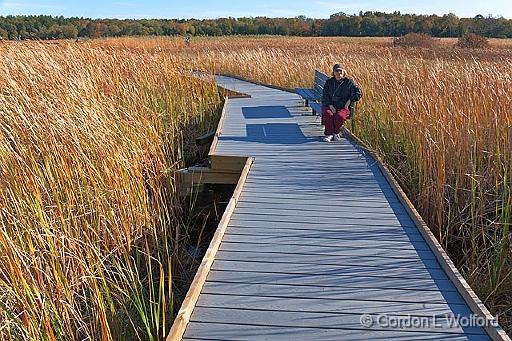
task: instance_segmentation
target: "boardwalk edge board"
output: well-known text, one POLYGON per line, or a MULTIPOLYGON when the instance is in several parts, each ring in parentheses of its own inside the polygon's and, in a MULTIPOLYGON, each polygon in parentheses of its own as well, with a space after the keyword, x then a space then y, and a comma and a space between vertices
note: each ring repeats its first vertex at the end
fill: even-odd
MULTIPOLYGON (((250 169, 254 160, 252 157, 247 157, 244 168, 241 173, 240 178, 231 198, 225 210, 214 235, 199 267, 187 293, 180 309, 175 319, 168 335, 165 341, 176 341, 181 340, 191 316, 193 310, 214 260, 230 220, 240 196, 250 169)), ((215 136, 209 154, 210 156, 214 153, 218 138, 221 134, 228 98, 226 98, 215 136)))
POLYGON ((223 98, 225 99, 224 105, 222 110, 220 119, 215 133, 213 141, 210 147, 208 155, 212 155, 214 152, 218 143, 218 140, 222 132, 223 125, 225 117, 226 108, 227 108, 228 97, 223 98))
POLYGON ((181 308, 176 317, 166 340, 167 341, 174 341, 181 340, 182 337, 200 293, 209 272, 226 230, 230 219, 243 188, 244 183, 254 159, 249 157, 241 174, 240 179, 219 223, 219 224, 202 261, 200 265, 183 302, 181 308))
POLYGON ((219 155, 215 154, 219 137, 221 136, 224 123, 226 109, 229 97, 225 97, 224 105, 222 111, 216 130, 213 135, 208 155, 208 166, 193 166, 177 170, 174 174, 177 191, 177 195, 182 196, 189 195, 193 186, 203 184, 231 184, 235 185, 239 182, 240 175, 246 163, 247 156, 219 155))
POLYGON ((251 83, 273 89, 278 90, 284 91, 290 93, 294 93, 295 95, 296 91, 293 89, 287 88, 269 84, 267 84, 254 80, 249 79, 238 75, 226 73, 219 73, 218 75, 232 78, 246 82, 251 83))
POLYGON ((345 127, 343 127, 345 136, 361 147, 375 159, 379 168, 389 183, 396 195, 404 206, 413 221, 431 249, 440 265, 470 308, 476 315, 485 317, 488 322, 484 327, 486 331, 493 340, 504 340, 511 341, 511 339, 499 325, 495 318, 485 306, 466 281, 435 237, 431 230, 415 208, 405 193, 384 163, 382 159, 361 140, 345 127))

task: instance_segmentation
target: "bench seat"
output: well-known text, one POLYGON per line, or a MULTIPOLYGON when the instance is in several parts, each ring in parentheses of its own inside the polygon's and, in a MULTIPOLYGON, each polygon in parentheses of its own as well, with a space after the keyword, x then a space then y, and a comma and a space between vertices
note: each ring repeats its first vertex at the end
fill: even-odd
POLYGON ((318 103, 321 99, 324 85, 326 81, 329 77, 325 73, 315 70, 314 73, 315 80, 314 83, 313 88, 296 88, 295 92, 303 98, 305 103, 304 103, 306 107, 311 107, 313 111, 313 115, 321 111, 319 108, 318 103))
POLYGON ((315 89, 309 88, 295 88, 297 94, 298 94, 304 99, 310 101, 308 100, 316 101, 320 99, 321 98, 321 94, 316 91, 315 89))
POLYGON ((312 109, 312 114, 314 115, 321 114, 321 103, 316 102, 312 102, 311 101, 310 106, 312 109))

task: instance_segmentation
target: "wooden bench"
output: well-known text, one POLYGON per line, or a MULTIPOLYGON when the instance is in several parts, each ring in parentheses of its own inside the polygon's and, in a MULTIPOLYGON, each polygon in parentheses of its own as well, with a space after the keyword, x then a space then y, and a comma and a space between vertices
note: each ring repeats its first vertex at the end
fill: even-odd
POLYGON ((322 113, 321 106, 322 106, 321 103, 317 102, 312 102, 310 105, 310 106, 312 110, 312 115, 317 115, 317 113, 320 114, 322 113))
POLYGON ((321 99, 324 84, 329 77, 329 76, 322 72, 315 69, 315 78, 313 88, 296 88, 296 93, 300 95, 305 101, 305 107, 311 107, 313 111, 313 115, 321 112, 321 105, 319 102, 321 99))

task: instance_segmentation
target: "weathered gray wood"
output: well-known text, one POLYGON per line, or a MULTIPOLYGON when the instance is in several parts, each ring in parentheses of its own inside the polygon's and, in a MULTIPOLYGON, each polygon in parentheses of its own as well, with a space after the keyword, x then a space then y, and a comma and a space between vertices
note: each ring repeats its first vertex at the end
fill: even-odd
POLYGON ((466 305, 462 304, 430 303, 379 301, 343 300, 343 302, 326 298, 298 298, 255 296, 242 296, 226 294, 203 294, 198 301, 197 306, 208 307, 223 307, 235 309, 250 309, 282 311, 309 312, 321 312, 359 314, 409 314, 415 316, 425 316, 432 317, 434 314, 439 316, 452 314, 469 315, 470 311, 466 305))
POLYGON ((263 200, 267 202, 275 203, 277 205, 280 203, 290 201, 294 201, 299 204, 309 203, 311 206, 315 205, 322 205, 337 206, 341 204, 349 206, 353 206, 364 207, 365 202, 367 207, 381 207, 386 205, 386 201, 393 210, 397 207, 400 209, 404 209, 399 206, 400 204, 396 198, 389 197, 384 200, 382 198, 366 197, 363 201, 358 198, 354 198, 338 193, 329 195, 329 199, 328 203, 324 200, 318 198, 318 193, 293 193, 275 192, 255 193, 250 191, 244 190, 242 194, 241 201, 250 201, 259 202, 263 200))
POLYGON ((361 218, 355 217, 344 217, 340 218, 336 217, 298 217, 283 215, 276 216, 276 215, 241 213, 237 213, 233 215, 233 219, 240 219, 246 221, 265 221, 270 223, 273 222, 293 223, 310 224, 320 224, 343 225, 351 225, 364 227, 373 226, 379 226, 383 228, 394 227, 410 228, 414 230, 414 226, 409 222, 406 224, 402 224, 395 218, 380 218, 377 220, 368 220, 372 217, 361 218))
POLYGON ((238 271, 228 271, 217 270, 209 272, 208 281, 224 282, 231 283, 268 283, 286 285, 303 285, 321 287, 341 287, 364 288, 393 289, 402 289, 424 291, 431 291, 456 292, 455 288, 449 280, 419 279, 411 280, 407 278, 391 278, 372 276, 346 276, 336 275, 310 274, 303 274, 260 272, 238 271))
POLYGON ((344 256, 342 255, 365 257, 378 257, 399 258, 418 257, 422 259, 436 259, 431 251, 404 249, 384 249, 359 247, 356 245, 342 248, 327 245, 323 246, 319 245, 291 245, 268 243, 249 243, 223 242, 221 246, 221 250, 232 251, 252 251, 256 252, 273 251, 277 251, 282 254, 289 253, 318 254, 336 256, 344 256))
POLYGON ((339 231, 347 231, 372 232, 376 233, 381 231, 386 233, 410 233, 417 231, 414 227, 395 224, 391 225, 378 222, 373 222, 366 224, 369 221, 344 223, 343 221, 320 221, 316 222, 286 221, 278 220, 279 217, 272 218, 258 217, 248 217, 239 215, 230 221, 231 225, 235 225, 241 227, 245 227, 249 226, 253 227, 270 228, 274 227, 279 228, 294 228, 315 230, 330 229, 335 229, 339 231))
POLYGON ((352 266, 336 264, 330 264, 326 265, 283 262, 267 262, 244 260, 246 261, 216 259, 211 269, 227 271, 238 271, 240 270, 254 272, 263 272, 301 274, 308 274, 317 275, 321 274, 345 276, 359 276, 357 275, 367 276, 393 278, 416 279, 438 279, 447 280, 445 273, 439 269, 423 269, 402 267, 366 266, 352 266))
POLYGON ((257 185, 249 184, 243 189, 246 191, 252 191, 255 193, 267 193, 278 192, 303 194, 308 193, 313 194, 317 193, 317 197, 324 198, 328 198, 328 200, 342 200, 342 196, 346 197, 350 196, 353 198, 363 198, 368 197, 378 198, 384 201, 386 200, 386 195, 390 195, 392 194, 389 190, 384 191, 377 187, 367 186, 363 185, 359 186, 352 184, 339 189, 333 188, 326 185, 318 186, 323 188, 315 189, 314 183, 307 186, 295 185, 291 186, 257 185), (318 193, 322 193, 324 195, 319 195, 318 193), (335 197, 331 197, 332 194, 335 197))
POLYGON ((227 229, 184 336, 184 340, 389 340, 488 340, 483 328, 452 328, 445 323, 435 328, 422 326, 400 330, 387 328, 365 328, 358 322, 362 313, 409 314, 428 317, 452 313, 469 317, 471 310, 439 264, 427 243, 373 158, 347 138, 332 144, 321 142, 322 131, 318 117, 310 115, 300 106, 300 96, 225 77, 218 77, 217 81, 231 90, 249 94, 251 98, 230 99, 226 104, 222 130, 211 153, 217 155, 256 156, 227 229))
POLYGON ((284 253, 274 249, 269 252, 251 249, 246 251, 236 250, 229 250, 229 246, 224 248, 228 250, 222 250, 218 253, 216 259, 248 261, 275 262, 286 262, 302 264, 348 265, 357 265, 361 267, 378 267, 385 268, 390 266, 399 267, 439 269, 439 265, 435 259, 420 259, 419 257, 409 258, 383 257, 366 256, 345 254, 341 254, 331 255, 327 254, 291 253, 284 253))
MULTIPOLYGON (((255 200, 270 199, 266 202, 274 202, 270 200, 275 200, 276 205, 282 200, 295 200, 299 203, 304 203, 309 201, 310 204, 325 205, 326 201, 319 197, 318 193, 310 192, 311 193, 283 192, 284 191, 272 192, 268 191, 262 192, 249 191, 245 189, 242 194, 241 200, 255 200)), ((352 197, 338 193, 330 193, 328 196, 330 200, 327 204, 335 206, 341 203, 344 203, 348 205, 362 205, 362 203, 366 202, 368 206, 373 207, 374 204, 379 205, 385 204, 387 201, 391 205, 399 204, 396 198, 388 197, 383 200, 382 198, 377 198, 373 196, 357 197, 352 197)))
POLYGON ((347 216, 355 217, 353 216, 372 215, 386 217, 397 217, 411 221, 409 217, 405 211, 399 207, 393 208, 389 205, 385 206, 374 206, 370 203, 366 203, 366 207, 360 202, 352 200, 344 200, 343 198, 327 201, 318 201, 313 204, 308 200, 298 200, 294 203, 287 203, 283 201, 279 204, 275 202, 268 202, 273 199, 280 200, 280 198, 265 197, 258 200, 267 202, 256 202, 249 198, 243 195, 243 200, 239 203, 241 212, 253 212, 256 214, 260 211, 278 214, 282 213, 293 214, 300 212, 304 215, 312 214, 317 216, 321 216, 325 215, 342 217, 347 216))
POLYGON ((348 300, 402 302, 464 304, 462 297, 457 292, 449 291, 441 293, 440 291, 426 291, 403 289, 371 288, 364 288, 344 287, 340 286, 334 287, 295 285, 260 283, 239 283, 207 281, 204 286, 202 293, 230 294, 235 295, 250 296, 282 297, 291 299, 298 298, 325 299, 337 300, 341 301, 348 300))
POLYGON ((263 236, 288 236, 292 235, 296 237, 309 238, 324 238, 335 239, 371 241, 371 240, 382 241, 388 241, 390 240, 399 242, 420 241, 424 241, 422 235, 414 232, 396 231, 387 232, 383 231, 377 234, 372 231, 356 231, 348 229, 325 228, 317 229, 305 229, 298 226, 291 228, 275 227, 256 227, 249 225, 238 226, 235 222, 230 222, 228 234, 241 234, 263 236))
POLYGON ((352 247, 365 248, 372 248, 398 250, 431 250, 424 241, 419 242, 407 241, 402 242, 398 241, 384 241, 368 240, 352 239, 328 238, 322 238, 318 237, 312 238, 306 238, 302 236, 278 236, 272 235, 268 236, 262 235, 235 234, 236 231, 231 231, 223 237, 223 242, 252 243, 277 244, 282 245, 296 245, 298 244, 312 246, 330 246, 340 248, 348 248, 352 247))
POLYGON ((264 205, 252 205, 251 207, 247 207, 244 205, 240 205, 237 211, 241 214, 249 214, 272 215, 284 216, 288 215, 295 216, 300 221, 301 217, 319 217, 344 219, 348 218, 355 219, 373 219, 377 220, 382 219, 392 219, 396 221, 398 217, 402 220, 406 220, 412 223, 405 211, 394 212, 389 209, 385 210, 377 208, 372 212, 370 208, 356 210, 352 208, 342 209, 330 206, 328 202, 323 205, 311 205, 307 206, 295 208, 290 207, 286 208, 275 205, 269 205, 265 207, 264 205))
POLYGON ((378 341, 386 341, 393 340, 399 341, 420 340, 429 341, 434 340, 439 341, 443 340, 460 341, 477 341, 490 340, 486 335, 469 335, 425 332, 403 331, 388 330, 384 331, 380 330, 366 329, 343 330, 315 328, 282 327, 249 325, 195 322, 185 333, 185 338, 213 340, 246 341, 288 341, 293 340, 298 341, 307 340, 338 341, 342 340, 347 341, 373 340, 378 341))
MULTIPOLYGON (((279 327, 314 328, 340 330, 361 330, 366 328, 360 324, 360 314, 333 314, 329 312, 296 312, 265 310, 239 309, 220 308, 210 307, 196 307, 192 319, 196 321, 214 323, 235 323, 245 325, 257 325, 279 327)), ((479 335, 485 335, 485 332, 480 328, 469 327, 464 329, 457 325, 450 325, 450 321, 444 318, 431 319, 423 318, 417 327, 413 327, 415 332, 424 332, 454 334, 461 334, 465 333, 479 335)), ((380 327, 377 323, 372 329, 387 332, 391 329, 396 332, 410 332, 411 327, 393 328, 380 327)))

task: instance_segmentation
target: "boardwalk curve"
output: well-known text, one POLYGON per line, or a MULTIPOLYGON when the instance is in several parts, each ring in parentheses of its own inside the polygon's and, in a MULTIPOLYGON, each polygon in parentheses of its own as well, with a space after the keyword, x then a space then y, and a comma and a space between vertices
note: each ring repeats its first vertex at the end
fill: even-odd
POLYGON ((398 189, 376 160, 350 139, 330 143, 320 142, 321 129, 318 117, 309 115, 301 105, 297 95, 229 77, 217 76, 216 80, 221 87, 250 95, 250 98, 233 98, 226 101, 222 121, 222 131, 210 153, 214 155, 250 156, 243 173, 243 183, 239 185, 220 225, 223 230, 212 244, 192 287, 183 308, 178 315, 167 340, 475 340, 508 339, 498 325, 484 328, 471 319, 475 314, 490 316, 457 272, 443 261, 444 254, 417 225, 423 223, 396 193, 398 189))

